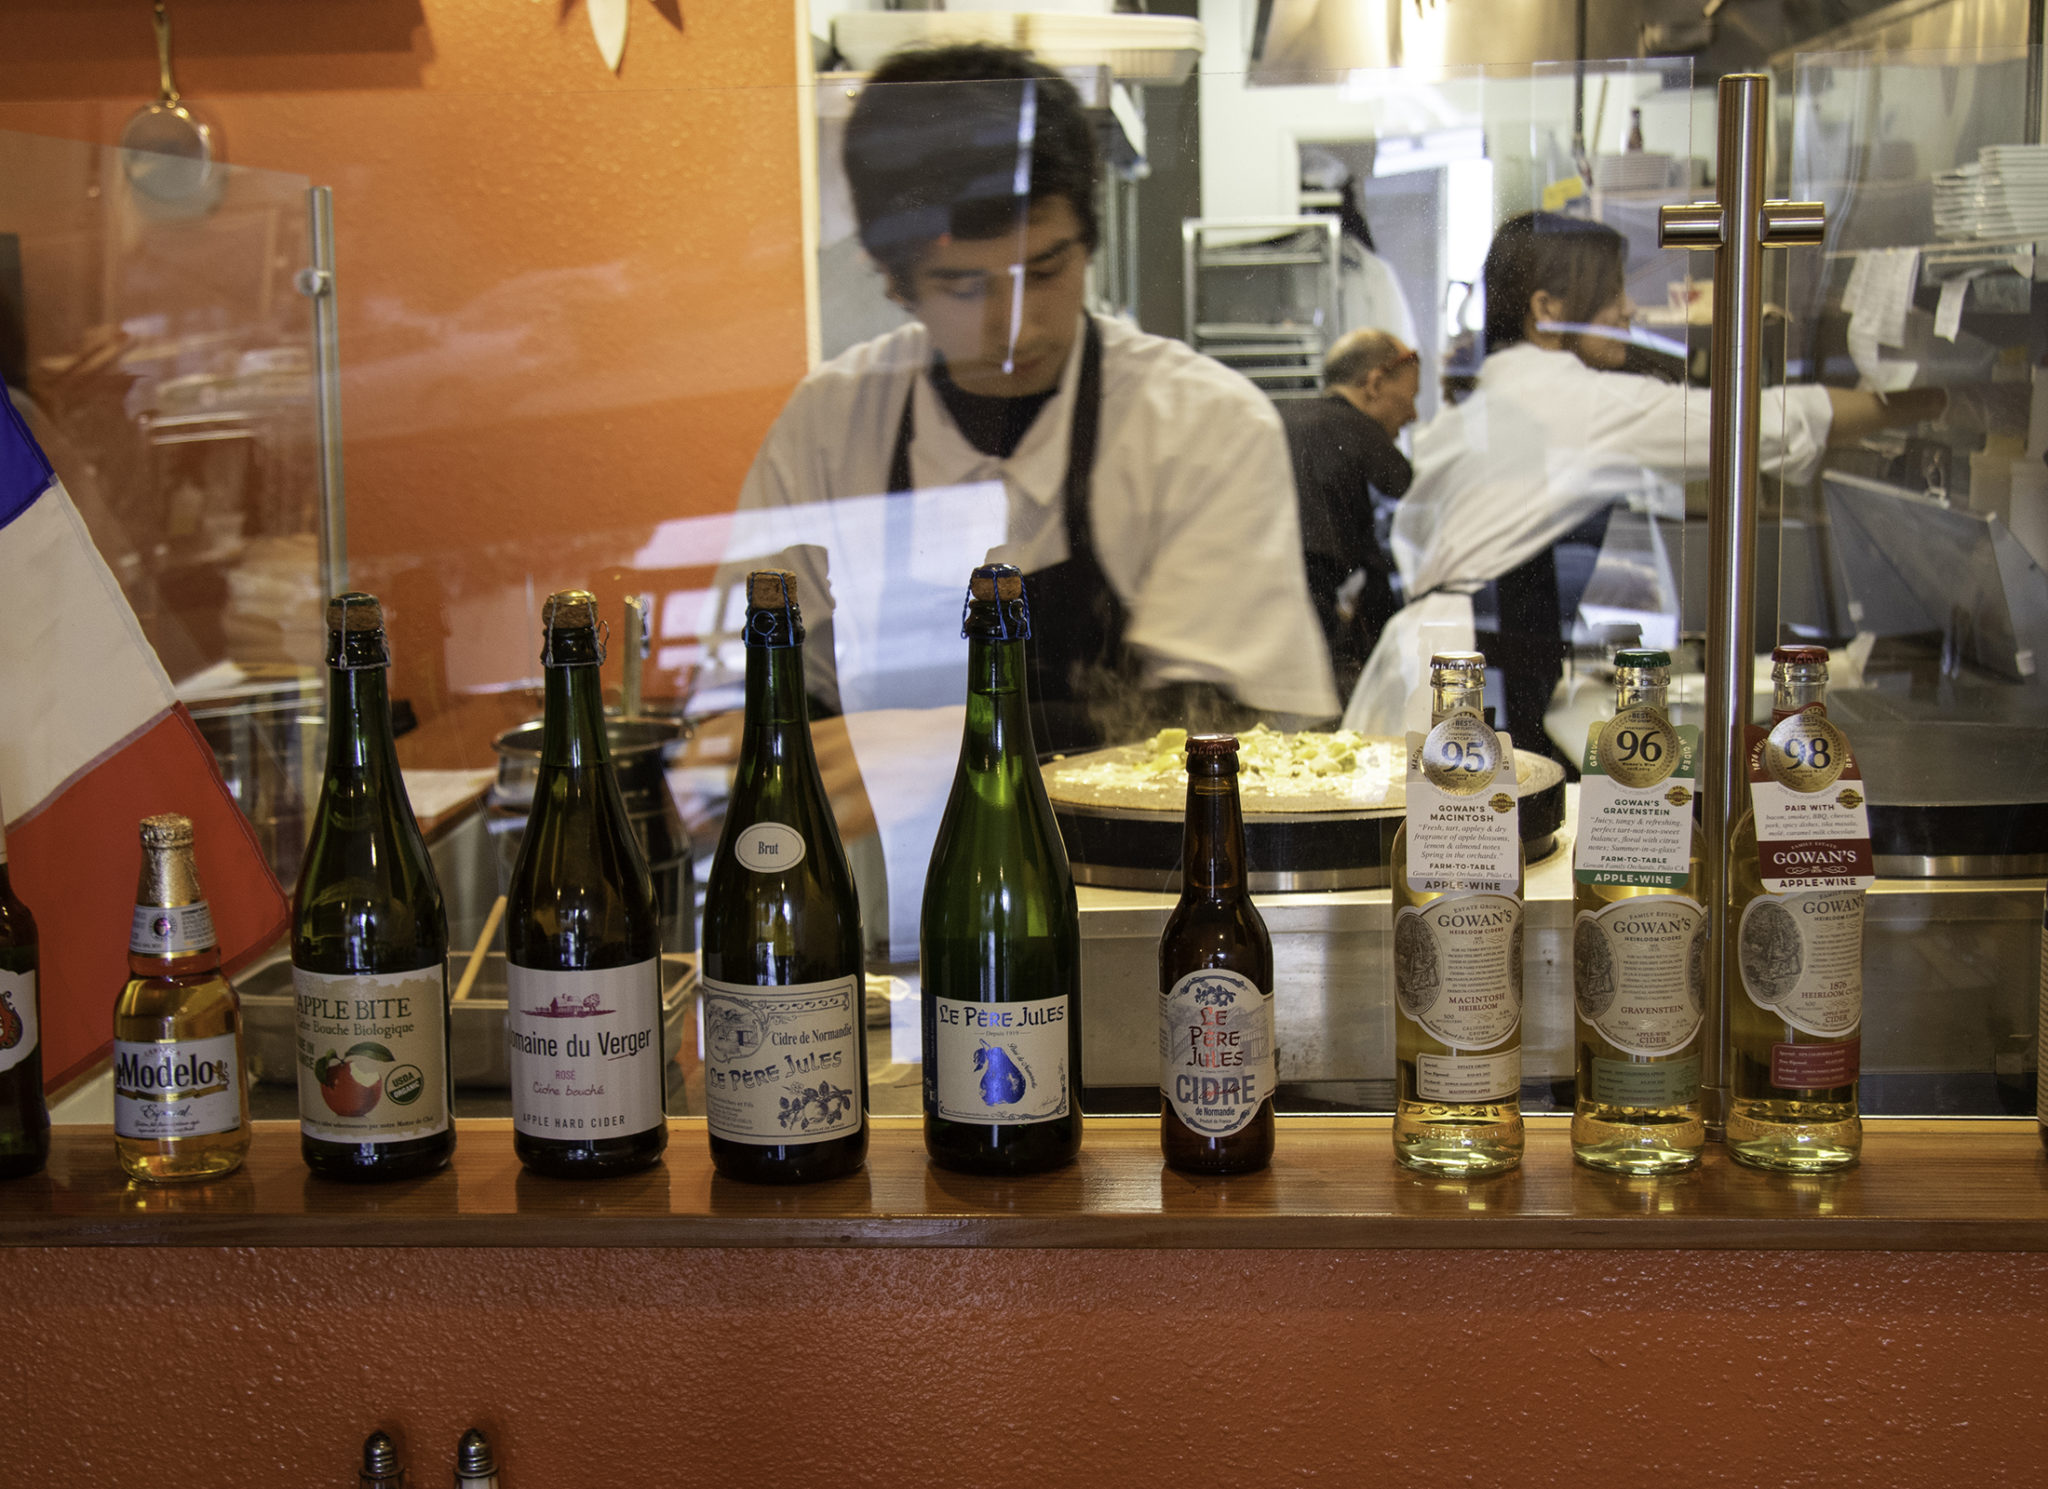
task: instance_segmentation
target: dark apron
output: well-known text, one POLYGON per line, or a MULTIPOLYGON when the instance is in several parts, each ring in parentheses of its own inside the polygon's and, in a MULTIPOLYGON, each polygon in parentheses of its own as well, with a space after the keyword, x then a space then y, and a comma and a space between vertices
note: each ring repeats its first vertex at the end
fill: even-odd
MULTIPOLYGON (((1062 503, 1069 558, 1024 577, 1033 630, 1026 652, 1035 746, 1041 755, 1092 749, 1107 741, 1102 721, 1136 687, 1136 673, 1124 648, 1127 613, 1097 561, 1090 523, 1091 488, 1101 419, 1102 354, 1099 333, 1091 315, 1087 320, 1069 437, 1069 459, 1063 483, 1062 503)), ((915 381, 903 405, 890 465, 889 491, 892 496, 913 490, 909 453, 914 434, 915 381)))

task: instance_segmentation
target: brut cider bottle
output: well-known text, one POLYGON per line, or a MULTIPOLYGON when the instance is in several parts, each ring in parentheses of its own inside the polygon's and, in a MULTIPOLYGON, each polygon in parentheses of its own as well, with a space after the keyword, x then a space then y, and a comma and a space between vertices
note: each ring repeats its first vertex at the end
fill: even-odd
POLYGON ((1397 1103, 1393 1130, 1396 1159, 1409 1169, 1452 1177, 1479 1177, 1512 1169, 1521 1162, 1525 1133, 1519 1108, 1523 974, 1523 856, 1519 834, 1517 783, 1512 754, 1482 715, 1485 659, 1477 652, 1436 653, 1431 662, 1432 726, 1427 735, 1409 733, 1405 815, 1391 852, 1396 988, 1397 1103))
POLYGON ((454 1150, 446 919, 437 879, 411 809, 397 760, 387 689, 389 654, 378 600, 351 592, 328 603, 329 689, 327 762, 313 827, 294 897, 292 954, 297 1026, 298 1085, 303 1157, 314 1172, 328 1177, 365 1180, 400 1179, 432 1172, 448 1162, 454 1150))
MULTIPOLYGON (((2048 1050, 2048 903, 2044 903, 2044 912, 2041 932, 2037 1021, 2038 1029, 2037 1052, 2048 1050)), ((2048 1147, 2048 1075, 2037 1070, 2037 1120, 2044 1149, 2048 1147)))
POLYGON ((250 1141, 239 999, 221 969, 222 955, 195 867, 193 824, 180 814, 145 817, 140 825, 143 859, 131 932, 128 979, 114 1009, 114 1126, 118 1160, 131 1179, 152 1182, 200 1181, 229 1173, 241 1164, 250 1141))
POLYGON ((534 799, 507 893, 508 1035, 516 1154, 536 1173, 562 1177, 601 1177, 641 1170, 658 1161, 666 1145, 658 912, 651 874, 630 823, 609 754, 603 713, 596 600, 584 590, 551 594, 544 609, 545 702, 542 753, 534 799))
POLYGON ((1702 842, 1692 814, 1696 785, 1697 729, 1673 727, 1666 712, 1670 659, 1663 651, 1624 650, 1616 658, 1616 713, 1591 729, 1582 766, 1575 862, 1573 958, 1576 1086, 1572 1139, 1576 1159, 1595 1169, 1651 1176, 1696 1166, 1706 1137, 1699 1099, 1707 923, 1697 892, 1702 842))
POLYGON ((1277 1072, 1271 939, 1249 895, 1243 820, 1237 785, 1239 743, 1234 735, 1194 735, 1187 743, 1188 786, 1183 845, 1183 887, 1160 941, 1162 1153, 1175 1169, 1202 1174, 1253 1172, 1269 1164, 1274 1149, 1277 1072))
POLYGON ((744 735, 732 795, 707 885, 701 943, 707 1127, 713 1163, 726 1177, 761 1182, 798 1182, 836 1177, 859 1169, 868 1146, 861 920, 856 892, 814 754, 804 693, 803 628, 792 574, 762 569, 748 578, 744 735))
POLYGON ((920 924, 925 1128, 928 1153, 941 1166, 982 1174, 1018 1174, 1060 1166, 1078 1154, 1082 1125, 1077 1089, 1080 1066, 1079 920, 1072 875, 1039 770, 1032 736, 1024 656, 1031 625, 1020 569, 999 563, 973 570, 963 631, 969 642, 968 697, 961 755, 928 870, 920 924))
POLYGON ((1729 847, 1730 931, 1742 988, 1729 1013, 1733 1089, 1724 1140, 1732 1158, 1754 1168, 1807 1173, 1843 1169, 1859 1161, 1862 1134, 1858 1105, 1864 898, 1875 872, 1861 776, 1846 737, 1825 715, 1828 650, 1817 646, 1785 646, 1773 651, 1773 722, 1767 736, 1752 737, 1749 759, 1750 809, 1738 821, 1729 847))
POLYGON ((35 920, 11 887, 4 834, 4 812, 0 812, 0 1178, 22 1177, 41 1171, 49 1151, 49 1120, 43 1089, 38 990, 39 947, 35 920))

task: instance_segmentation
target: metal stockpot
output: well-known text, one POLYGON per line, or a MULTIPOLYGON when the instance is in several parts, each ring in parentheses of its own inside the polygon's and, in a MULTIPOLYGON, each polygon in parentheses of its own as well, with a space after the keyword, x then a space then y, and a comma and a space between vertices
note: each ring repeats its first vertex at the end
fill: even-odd
MULTIPOLYGON (((677 721, 650 717, 606 718, 610 752, 629 817, 648 860, 661 919, 661 947, 664 953, 695 951, 694 886, 689 837, 668 789, 663 769, 669 756, 680 744, 683 730, 677 721)), ((508 887, 538 778, 543 721, 533 720, 501 733, 492 743, 499 760, 497 778, 485 799, 486 821, 498 847, 500 892, 508 887)))

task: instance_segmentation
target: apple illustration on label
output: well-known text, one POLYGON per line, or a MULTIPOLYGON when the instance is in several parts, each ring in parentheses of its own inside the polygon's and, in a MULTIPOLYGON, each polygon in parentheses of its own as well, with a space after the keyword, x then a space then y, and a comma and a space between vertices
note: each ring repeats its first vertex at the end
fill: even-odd
POLYGON ((386 1069, 396 1062, 388 1048, 374 1042, 365 1041, 352 1046, 345 1054, 327 1053, 313 1067, 325 1104, 336 1114, 345 1117, 362 1117, 373 1109, 381 1096, 386 1069))

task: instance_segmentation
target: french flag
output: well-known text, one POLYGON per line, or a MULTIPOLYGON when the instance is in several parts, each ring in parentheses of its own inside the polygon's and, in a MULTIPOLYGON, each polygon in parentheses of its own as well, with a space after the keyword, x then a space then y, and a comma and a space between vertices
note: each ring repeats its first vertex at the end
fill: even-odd
POLYGON ((146 815, 178 811, 194 821, 199 871, 230 972, 277 942, 290 910, 246 820, 227 791, 211 751, 184 707, 69 496, 5 395, 0 393, 0 732, 0 793, 12 885, 37 920, 41 958, 39 987, 45 1083, 54 1089, 102 1057, 112 1038, 112 1008, 127 976, 127 944, 140 861, 138 822, 146 815))

